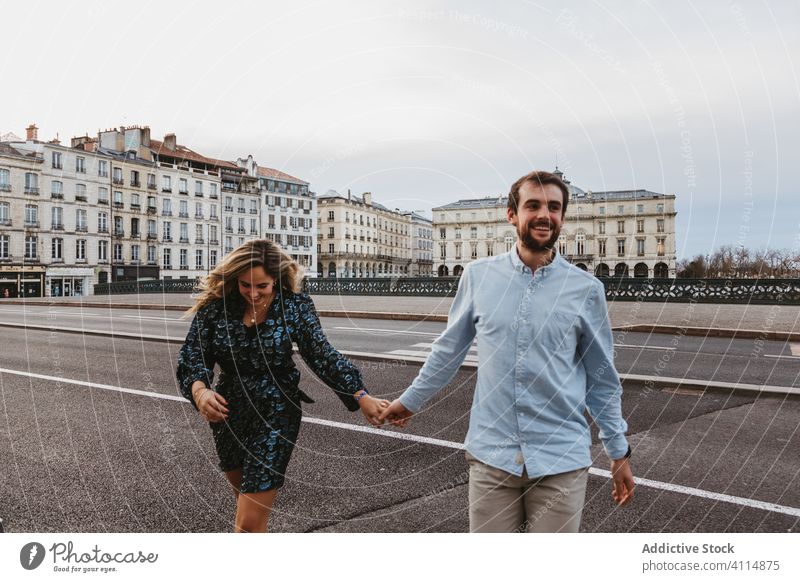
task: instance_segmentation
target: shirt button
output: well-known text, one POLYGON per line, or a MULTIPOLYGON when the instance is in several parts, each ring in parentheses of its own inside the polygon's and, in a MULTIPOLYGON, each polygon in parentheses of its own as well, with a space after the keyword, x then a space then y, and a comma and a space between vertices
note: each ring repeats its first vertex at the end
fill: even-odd
POLYGON ((515 462, 520 465, 524 464, 524 460, 523 456, 521 452, 519 452, 516 457, 515 462))

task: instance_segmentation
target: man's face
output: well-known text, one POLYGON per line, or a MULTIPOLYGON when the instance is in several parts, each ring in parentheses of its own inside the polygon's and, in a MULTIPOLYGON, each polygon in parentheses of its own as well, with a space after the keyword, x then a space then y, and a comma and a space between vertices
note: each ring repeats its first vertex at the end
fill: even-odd
POLYGON ((563 218, 562 211, 563 207, 561 190, 557 185, 547 184, 543 186, 527 181, 520 187, 518 208, 516 213, 512 209, 508 209, 508 221, 516 227, 518 237, 524 247, 535 252, 549 251, 553 248, 560 234, 563 218))

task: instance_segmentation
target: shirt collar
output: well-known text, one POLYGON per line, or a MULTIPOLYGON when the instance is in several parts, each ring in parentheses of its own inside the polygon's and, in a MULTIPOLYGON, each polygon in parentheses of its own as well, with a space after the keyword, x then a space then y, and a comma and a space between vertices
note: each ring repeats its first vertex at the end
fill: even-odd
MULTIPOLYGON (((511 257, 512 265, 515 271, 525 273, 530 273, 531 269, 522 261, 518 253, 517 245, 515 244, 509 253, 511 257)), ((566 263, 566 259, 565 261, 556 248, 554 251, 554 258, 549 264, 539 268, 538 270, 544 274, 561 267, 566 263)))

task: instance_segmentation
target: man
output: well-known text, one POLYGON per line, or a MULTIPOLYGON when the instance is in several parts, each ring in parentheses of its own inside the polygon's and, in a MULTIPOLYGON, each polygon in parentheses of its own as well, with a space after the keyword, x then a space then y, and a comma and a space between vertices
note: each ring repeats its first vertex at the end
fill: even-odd
POLYGON ((628 459, 631 451, 625 436, 627 425, 621 415, 621 384, 613 363, 613 341, 602 282, 570 264, 554 250, 568 205, 569 189, 555 174, 534 171, 515 182, 509 194, 507 218, 516 228, 519 241, 509 253, 472 262, 465 269, 449 313, 447 328, 433 345, 431 354, 410 387, 382 413, 380 418, 401 426, 454 377, 476 336, 479 363, 477 381, 465 446, 470 469, 469 494, 471 532, 578 532, 591 459, 591 434, 584 412, 586 408, 600 429, 600 438, 610 459, 613 478, 612 497, 621 506, 632 499, 634 481, 628 459))

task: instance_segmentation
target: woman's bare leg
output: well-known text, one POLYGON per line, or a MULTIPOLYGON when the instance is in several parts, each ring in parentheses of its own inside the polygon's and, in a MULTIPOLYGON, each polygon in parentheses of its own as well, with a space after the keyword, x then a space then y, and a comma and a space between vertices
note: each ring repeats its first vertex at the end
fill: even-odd
POLYGON ((239 533, 252 532, 250 533, 263 532, 267 532, 268 528, 268 522, 271 510, 279 489, 273 489, 267 491, 256 493, 240 493, 237 498, 237 507, 235 527, 234 532, 239 533))
POLYGON ((243 473, 242 467, 241 468, 230 471, 225 472, 225 475, 229 481, 233 489, 234 495, 238 499, 243 473))

